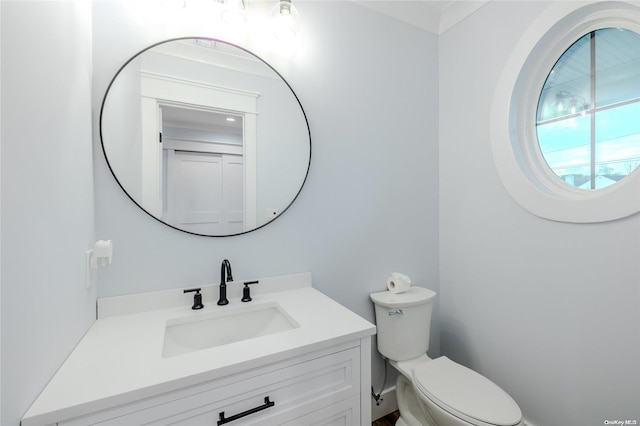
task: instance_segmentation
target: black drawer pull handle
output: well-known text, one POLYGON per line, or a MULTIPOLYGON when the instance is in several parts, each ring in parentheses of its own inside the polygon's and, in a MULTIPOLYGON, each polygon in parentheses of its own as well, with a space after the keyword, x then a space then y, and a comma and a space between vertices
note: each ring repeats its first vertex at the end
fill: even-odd
POLYGON ((258 406, 243 412, 235 415, 225 419, 224 411, 219 413, 219 420, 217 423, 218 426, 234 421, 243 417, 247 416, 274 406, 275 402, 270 401, 269 396, 264 397, 264 405, 258 406))

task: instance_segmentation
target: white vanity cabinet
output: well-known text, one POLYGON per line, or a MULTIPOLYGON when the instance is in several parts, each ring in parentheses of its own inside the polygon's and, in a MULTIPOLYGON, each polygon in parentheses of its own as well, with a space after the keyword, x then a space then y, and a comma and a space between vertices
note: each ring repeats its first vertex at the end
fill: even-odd
POLYGON ((362 404, 362 391, 369 397, 362 385, 361 375, 368 376, 368 371, 362 372, 363 367, 369 368, 369 364, 360 360, 370 356, 370 337, 357 341, 314 352, 205 383, 73 419, 58 422, 58 426, 85 426, 90 425, 113 426, 166 425, 195 426, 206 426, 226 424, 230 426, 253 425, 267 426, 272 425, 301 426, 342 424, 347 425, 360 425, 363 418, 370 423, 368 412, 371 406, 362 404))
POLYGON ((375 334, 375 326, 311 287, 310 273, 278 277, 262 278, 250 304, 240 302, 241 286, 228 286, 229 306, 217 306, 217 287, 202 288, 204 309, 191 310, 192 299, 182 289, 98 299, 98 318, 22 418, 21 426, 130 426, 153 425, 208 426, 226 425, 287 426, 337 425, 354 426, 371 424, 371 336, 375 334), (266 311, 286 317, 292 327, 267 333, 263 326, 279 316, 257 316, 253 313, 266 311), (243 338, 230 341, 218 339, 220 330, 230 330, 243 338), (164 353, 167 339, 186 350, 179 353, 164 353), (196 324, 195 328, 181 328, 182 334, 168 334, 174 324, 196 324), (201 337, 209 346, 201 348, 201 337), (256 333, 247 336, 247 330, 256 333), (210 322, 222 318, 222 322, 210 322))

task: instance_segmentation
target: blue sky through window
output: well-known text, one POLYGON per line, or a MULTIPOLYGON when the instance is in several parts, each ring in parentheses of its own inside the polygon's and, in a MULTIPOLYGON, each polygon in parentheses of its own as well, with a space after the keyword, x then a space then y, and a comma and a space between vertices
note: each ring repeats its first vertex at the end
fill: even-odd
POLYGON ((560 57, 548 77, 541 94, 538 106, 537 130, 539 147, 547 163, 554 173, 571 185, 588 189, 597 189, 615 183, 635 169, 640 163, 640 36, 632 31, 610 28, 606 28, 583 36, 560 57), (595 93, 595 102, 591 102, 591 93, 595 93))

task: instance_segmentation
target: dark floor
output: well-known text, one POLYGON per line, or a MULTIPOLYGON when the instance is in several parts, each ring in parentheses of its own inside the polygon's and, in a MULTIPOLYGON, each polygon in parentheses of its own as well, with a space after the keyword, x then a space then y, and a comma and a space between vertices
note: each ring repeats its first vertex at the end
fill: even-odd
POLYGON ((399 414, 400 416, 399 411, 394 411, 396 412, 391 413, 384 417, 377 420, 372 423, 372 426, 391 426, 395 425, 397 418, 398 420, 399 414))

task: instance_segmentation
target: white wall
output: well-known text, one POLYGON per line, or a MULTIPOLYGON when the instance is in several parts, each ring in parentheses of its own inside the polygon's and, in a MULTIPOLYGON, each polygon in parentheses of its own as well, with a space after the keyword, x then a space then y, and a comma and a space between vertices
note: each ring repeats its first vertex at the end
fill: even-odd
POLYGON ((548 221, 534 216, 519 206, 504 190, 493 163, 489 134, 489 110, 498 78, 512 50, 528 26, 549 3, 493 1, 440 37, 440 282, 441 295, 440 318, 442 353, 484 374, 506 389, 516 399, 531 425, 603 425, 605 420, 640 420, 640 216, 599 224, 571 224, 548 221))
MULTIPOLYGON (((385 279, 392 270, 407 273, 415 283, 438 291, 438 195, 437 37, 347 1, 322 2, 299 2, 305 46, 291 62, 248 39, 246 46, 273 65, 293 87, 307 113, 312 133, 312 163, 307 183, 293 206, 268 226, 246 235, 226 238, 211 238, 189 235, 164 226, 140 211, 117 186, 95 141, 96 217, 98 237, 114 240, 114 264, 99 273, 99 293, 105 296, 218 283, 221 260, 229 258, 237 279, 312 271, 315 287, 369 320, 374 320, 373 308, 367 294, 385 289, 385 279)), ((199 30, 194 25, 168 27, 136 21, 116 2, 94 2, 94 108, 96 112, 111 77, 128 58, 152 43, 173 37, 189 35, 215 36, 223 30, 210 27, 199 30)), ((374 362, 374 383, 377 388, 382 380, 381 362, 377 356, 374 362)), ((432 353, 439 351, 437 325, 432 333, 432 353)))
POLYGON ((95 289, 84 288, 84 254, 94 241, 91 112, 90 94, 91 80, 91 46, 90 5, 85 2, 55 2, 43 1, 25 2, 1 1, 1 30, 2 153, 1 164, 2 219, 0 232, 2 305, 1 330, 2 361, 1 376, 2 415, 0 421, 3 426, 17 426, 21 417, 93 321, 95 317, 95 289))

